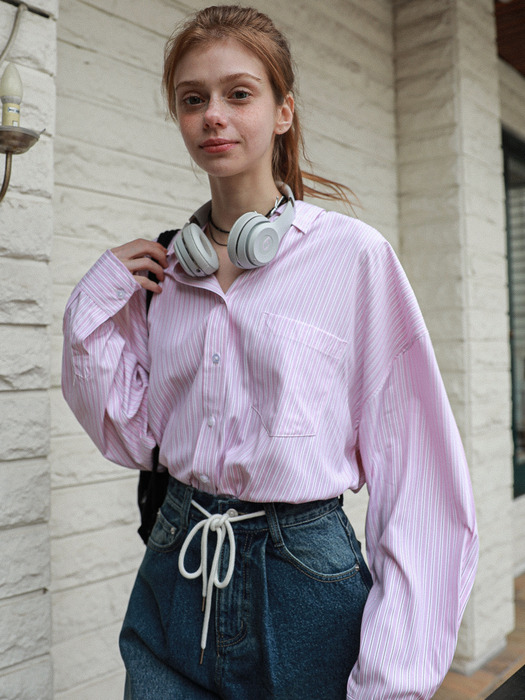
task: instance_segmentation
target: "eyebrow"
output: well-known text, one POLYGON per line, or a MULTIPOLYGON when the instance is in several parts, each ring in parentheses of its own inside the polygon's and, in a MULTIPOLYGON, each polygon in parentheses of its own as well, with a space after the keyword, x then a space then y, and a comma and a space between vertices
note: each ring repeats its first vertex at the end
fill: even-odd
MULTIPOLYGON (((222 84, 232 82, 246 78, 253 80, 259 83, 263 82, 262 78, 256 76, 250 73, 242 72, 238 73, 227 75, 221 78, 219 82, 222 84)), ((205 86, 205 81, 201 80, 189 80, 185 81, 181 81, 176 85, 175 90, 176 91, 184 87, 201 87, 205 86)))

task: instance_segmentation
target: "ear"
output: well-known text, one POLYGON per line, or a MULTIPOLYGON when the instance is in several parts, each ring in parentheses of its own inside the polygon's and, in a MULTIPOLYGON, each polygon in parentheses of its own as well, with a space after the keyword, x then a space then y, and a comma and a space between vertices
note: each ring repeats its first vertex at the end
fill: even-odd
POLYGON ((294 97, 289 93, 285 98, 282 105, 279 105, 277 109, 277 115, 274 133, 277 134, 283 134, 289 130, 293 122, 294 110, 294 97))

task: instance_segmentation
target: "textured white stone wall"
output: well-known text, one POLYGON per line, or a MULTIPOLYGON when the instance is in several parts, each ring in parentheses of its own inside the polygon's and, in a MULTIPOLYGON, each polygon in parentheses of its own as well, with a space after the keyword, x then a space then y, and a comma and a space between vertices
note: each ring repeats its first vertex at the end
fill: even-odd
MULTIPOLYGON (((166 228, 180 226, 208 194, 206 177, 194 171, 175 126, 167 120, 159 86, 164 42, 175 23, 204 3, 131 0, 62 0, 58 28, 57 129, 55 148, 55 230, 52 261, 53 291, 51 425, 52 498, 51 504, 54 685, 56 700, 91 700, 120 696, 124 679, 116 642, 127 599, 143 549, 136 531, 138 520, 135 500, 136 474, 102 460, 65 405, 59 390, 62 311, 73 286, 105 249, 138 236, 153 237, 166 228)), ((308 151, 317 172, 347 183, 358 195, 362 206, 357 213, 397 244, 397 214, 391 5, 389 0, 319 3, 312 0, 295 1, 293 13, 280 0, 263 0, 256 6, 270 14, 289 36, 299 68, 299 83, 308 151), (324 28, 312 35, 312 26, 324 28)), ((365 496, 347 499, 347 508, 362 533, 366 500, 365 496)))
MULTIPOLYGON (((525 78, 507 63, 500 59, 499 66, 500 104, 502 125, 516 136, 525 142, 525 121, 523 117, 525 113, 525 78)), ((525 495, 514 500, 512 511, 513 525, 514 565, 516 574, 521 574, 525 569, 525 539, 522 535, 525 531, 525 495)))
MULTIPOLYGON (((0 700, 52 699, 51 632, 51 604, 49 590, 49 425, 50 345, 48 328, 51 317, 51 304, 49 262, 52 236, 53 142, 55 116, 56 0, 34 0, 32 4, 48 13, 49 19, 27 11, 23 14, 18 35, 0 69, 0 75, 9 61, 17 67, 25 88, 21 108, 21 126, 45 132, 35 146, 25 154, 13 156, 11 185, 0 207, 0 405, 0 490, 2 501, 0 512, 0 554, 3 564, 0 571, 0 700)), ((0 2, 0 49, 4 49, 15 19, 16 7, 0 2)), ((1 154, 1 176, 4 169, 4 158, 1 154)))
POLYGON ((396 34, 396 70, 399 136, 399 166, 400 220, 402 259, 422 306, 469 460, 477 506, 481 546, 480 566, 474 592, 465 617, 455 663, 457 668, 468 670, 500 647, 513 626, 513 558, 510 538, 512 497, 509 364, 504 215, 497 61, 492 0, 430 0, 416 3, 405 0, 395 0, 396 34))

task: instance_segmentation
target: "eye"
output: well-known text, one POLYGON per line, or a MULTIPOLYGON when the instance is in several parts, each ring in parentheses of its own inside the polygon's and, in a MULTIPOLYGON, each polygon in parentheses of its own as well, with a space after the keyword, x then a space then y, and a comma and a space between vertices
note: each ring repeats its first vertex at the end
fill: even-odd
POLYGON ((189 95, 183 99, 183 103, 189 106, 196 106, 202 104, 203 101, 202 98, 197 95, 189 95))
POLYGON ((250 92, 246 90, 242 89, 236 89, 232 94, 233 98, 237 100, 244 100, 250 97, 250 92))

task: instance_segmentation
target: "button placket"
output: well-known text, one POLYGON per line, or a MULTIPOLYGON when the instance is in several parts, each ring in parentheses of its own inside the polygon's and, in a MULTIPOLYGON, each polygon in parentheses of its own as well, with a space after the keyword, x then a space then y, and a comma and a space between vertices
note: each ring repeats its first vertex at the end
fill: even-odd
POLYGON ((221 411, 224 379, 223 374, 223 357, 221 346, 223 345, 225 329, 224 323, 227 322, 227 309, 221 305, 209 319, 205 345, 205 349, 210 363, 205 374, 206 380, 206 404, 207 414, 206 423, 209 428, 213 428, 217 425, 218 417, 221 411))
MULTIPOLYGON (((214 352, 211 357, 212 364, 216 367, 220 364, 221 360, 221 356, 219 352, 214 352)), ((215 427, 217 421, 214 415, 210 414, 207 419, 207 424, 209 428, 215 427)), ((218 379, 216 377, 210 380, 213 381, 218 379)))
POLYGON ((224 373, 226 369, 224 362, 224 350, 228 345, 228 309, 224 306, 218 306, 208 316, 203 348, 202 377, 202 425, 194 453, 195 473, 200 484, 209 488, 209 484, 215 482, 215 467, 220 455, 222 435, 220 427, 225 403, 225 382, 224 373), (201 477, 207 477, 207 481, 201 477))

